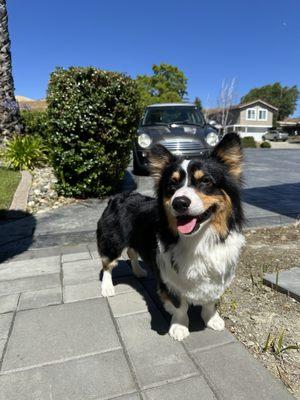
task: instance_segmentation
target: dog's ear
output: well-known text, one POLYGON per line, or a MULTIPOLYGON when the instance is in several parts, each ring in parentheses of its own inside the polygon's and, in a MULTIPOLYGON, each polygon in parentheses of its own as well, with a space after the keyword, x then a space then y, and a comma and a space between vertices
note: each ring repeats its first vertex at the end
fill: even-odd
POLYGON ((229 168, 229 173, 237 179, 240 180, 242 172, 243 155, 240 137, 238 134, 231 132, 233 133, 227 133, 218 144, 217 144, 212 153, 212 157, 214 157, 220 162, 224 163, 229 168))
POLYGON ((171 154, 165 147, 159 144, 156 144, 151 147, 148 155, 150 166, 150 173, 153 177, 155 179, 156 183, 158 182, 162 174, 163 169, 170 163, 173 161, 175 161, 176 157, 171 154))

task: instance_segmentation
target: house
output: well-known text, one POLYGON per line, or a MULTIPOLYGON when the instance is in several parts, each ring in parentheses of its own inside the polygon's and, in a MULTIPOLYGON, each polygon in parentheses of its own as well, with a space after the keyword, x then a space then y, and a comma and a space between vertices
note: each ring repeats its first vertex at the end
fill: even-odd
POLYGON ((278 124, 281 129, 291 135, 300 135, 300 118, 287 118, 282 121, 278 121, 278 124))
MULTIPOLYGON (((229 107, 224 130, 225 132, 232 131, 239 133, 241 137, 249 136, 253 136, 256 141, 261 141, 263 136, 269 129, 273 127, 273 120, 274 114, 278 109, 275 107, 262 100, 259 99, 245 104, 241 104, 229 107)), ((220 109, 213 109, 207 111, 207 115, 210 120, 215 120, 218 124, 222 124, 222 114, 225 112, 220 109)))

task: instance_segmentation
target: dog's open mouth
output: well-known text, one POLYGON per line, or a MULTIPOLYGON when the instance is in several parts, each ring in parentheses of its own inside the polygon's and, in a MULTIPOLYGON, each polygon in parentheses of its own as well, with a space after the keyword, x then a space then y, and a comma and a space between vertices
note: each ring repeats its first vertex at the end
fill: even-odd
POLYGON ((180 233, 187 235, 192 233, 196 231, 202 223, 206 221, 211 215, 214 207, 212 207, 214 206, 210 207, 205 211, 201 214, 197 216, 192 216, 186 215, 177 217, 177 228, 180 233))

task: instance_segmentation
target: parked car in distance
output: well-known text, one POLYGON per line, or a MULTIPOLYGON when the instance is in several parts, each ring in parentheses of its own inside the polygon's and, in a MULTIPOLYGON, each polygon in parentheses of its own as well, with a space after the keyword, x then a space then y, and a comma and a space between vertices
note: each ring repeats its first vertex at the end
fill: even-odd
POLYGON ((148 151, 153 144, 159 143, 166 147, 169 151, 176 155, 181 155, 185 158, 191 159, 196 158, 213 148, 219 141, 219 135, 216 129, 206 122, 200 110, 194 104, 186 103, 162 103, 150 105, 145 108, 137 133, 137 136, 133 144, 133 159, 134 173, 139 173, 148 172, 148 161, 147 157, 148 151))
POLYGON ((270 130, 270 131, 263 135, 262 138, 263 140, 278 141, 287 141, 288 139, 288 133, 282 131, 276 130, 270 130))

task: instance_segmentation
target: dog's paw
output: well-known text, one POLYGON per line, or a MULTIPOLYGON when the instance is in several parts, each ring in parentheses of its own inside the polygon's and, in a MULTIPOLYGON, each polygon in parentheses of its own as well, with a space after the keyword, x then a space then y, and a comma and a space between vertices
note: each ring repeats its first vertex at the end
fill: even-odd
POLYGON ((188 328, 185 326, 177 323, 173 323, 170 328, 169 331, 169 335, 174 339, 178 341, 182 341, 184 339, 189 336, 190 333, 188 328))
POLYGON ((103 297, 107 297, 114 296, 115 294, 115 289, 112 283, 103 282, 101 288, 101 292, 103 297))
POLYGON ((224 320, 220 317, 218 313, 215 313, 215 315, 207 321, 206 325, 210 328, 217 331, 221 331, 225 329, 225 325, 224 320))
POLYGON ((147 277, 148 273, 147 275, 147 271, 142 268, 137 269, 133 270, 134 275, 138 278, 143 278, 147 277))

